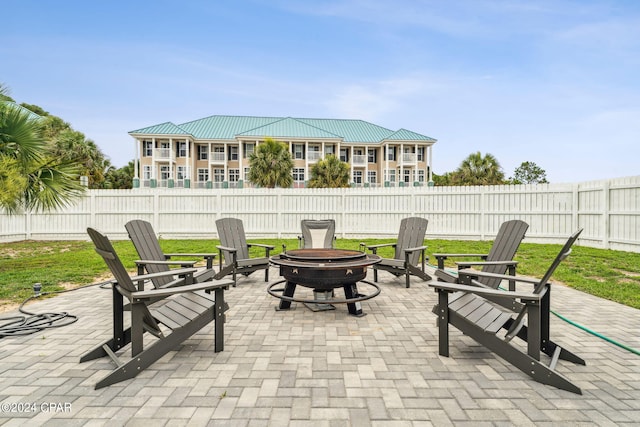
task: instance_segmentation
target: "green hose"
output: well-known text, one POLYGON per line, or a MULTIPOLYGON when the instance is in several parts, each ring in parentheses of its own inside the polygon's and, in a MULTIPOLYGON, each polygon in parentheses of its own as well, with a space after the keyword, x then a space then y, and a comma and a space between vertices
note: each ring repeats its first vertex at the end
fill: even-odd
POLYGON ((626 350, 640 356, 640 351, 621 343, 601 334, 590 329, 582 325, 571 320, 560 314, 559 314, 552 310, 550 310, 554 315, 566 322, 588 333, 604 340, 626 350))
MULTIPOLYGON (((550 312, 562 320, 568 323, 573 326, 578 328, 592 335, 602 339, 606 341, 630 352, 640 356, 640 350, 635 349, 601 334, 590 329, 578 323, 573 321, 558 313, 552 310, 550 312)), ((450 273, 457 275, 457 272, 444 269, 450 273)), ((499 289, 506 290, 500 286, 499 289)), ((428 265, 435 268, 435 266, 428 265)))

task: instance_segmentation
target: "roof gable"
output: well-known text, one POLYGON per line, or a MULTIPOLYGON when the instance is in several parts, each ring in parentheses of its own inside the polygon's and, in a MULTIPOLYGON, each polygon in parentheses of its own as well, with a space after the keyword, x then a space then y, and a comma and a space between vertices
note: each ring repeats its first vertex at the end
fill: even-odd
POLYGON ((129 132, 131 134, 146 134, 169 135, 187 135, 190 133, 176 125, 171 122, 166 122, 164 123, 144 128, 129 132))
POLYGON ((403 128, 400 129, 389 136, 384 140, 391 141, 431 141, 435 142, 435 139, 408 130, 403 128))
POLYGON ((288 117, 238 134, 238 136, 263 136, 276 137, 305 138, 341 139, 341 136, 327 131, 318 127, 306 123, 297 119, 288 117))

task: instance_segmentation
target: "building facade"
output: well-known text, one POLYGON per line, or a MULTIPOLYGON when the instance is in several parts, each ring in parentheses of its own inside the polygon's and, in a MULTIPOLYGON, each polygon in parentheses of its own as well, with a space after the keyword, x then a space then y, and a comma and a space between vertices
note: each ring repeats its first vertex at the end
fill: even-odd
POLYGON ((352 186, 406 186, 425 185, 432 181, 432 149, 435 139, 404 129, 395 131, 361 120, 285 118, 278 117, 228 116, 212 116, 178 125, 168 122, 128 132, 136 141, 134 187, 237 188, 253 186, 247 179, 250 165, 250 156, 259 144, 270 138, 287 143, 294 161, 293 176, 295 187, 304 187, 309 178, 312 166, 327 155, 335 155, 350 165, 352 186))

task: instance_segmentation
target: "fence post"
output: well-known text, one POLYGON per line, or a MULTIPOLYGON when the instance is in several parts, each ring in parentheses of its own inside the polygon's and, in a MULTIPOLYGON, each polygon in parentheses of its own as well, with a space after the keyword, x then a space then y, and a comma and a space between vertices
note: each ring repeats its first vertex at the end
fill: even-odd
POLYGON ((610 181, 606 180, 603 184, 603 202, 602 225, 602 229, 603 235, 602 239, 603 247, 606 249, 610 249, 609 239, 610 231, 609 227, 610 221, 610 181))

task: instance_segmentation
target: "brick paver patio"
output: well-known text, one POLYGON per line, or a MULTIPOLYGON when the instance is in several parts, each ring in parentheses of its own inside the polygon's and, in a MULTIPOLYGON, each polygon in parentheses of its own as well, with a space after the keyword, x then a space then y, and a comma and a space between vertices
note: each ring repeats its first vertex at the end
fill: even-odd
MULTIPOLYGON (((225 293, 230 306, 225 327, 225 352, 214 354, 211 324, 135 378, 97 391, 92 387, 112 366, 107 359, 78 364, 80 355, 110 335, 110 291, 94 286, 30 304, 27 309, 34 312, 68 312, 79 317, 77 324, 22 337, 0 339, 0 425, 58 425, 62 426, 97 425, 281 426, 548 425, 603 425, 640 424, 640 357, 581 330, 552 316, 552 337, 585 359, 588 366, 578 366, 560 360, 557 369, 584 390, 581 396, 540 384, 451 327, 451 358, 438 356, 436 319, 431 310, 437 296, 426 283, 415 279, 407 290, 402 280, 382 271, 382 294, 362 303, 366 317, 350 317, 342 304, 336 310, 315 313, 298 303, 291 311, 275 312, 278 300, 268 295, 261 274, 239 279, 239 285, 225 293), (34 404, 13 413, 17 402, 34 404)), ((560 286, 553 287, 552 308, 568 318, 634 348, 640 348, 640 311, 560 286)), ((272 268, 271 277, 277 278, 277 270, 272 268)))

